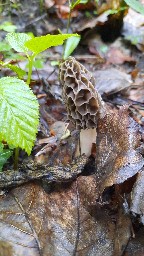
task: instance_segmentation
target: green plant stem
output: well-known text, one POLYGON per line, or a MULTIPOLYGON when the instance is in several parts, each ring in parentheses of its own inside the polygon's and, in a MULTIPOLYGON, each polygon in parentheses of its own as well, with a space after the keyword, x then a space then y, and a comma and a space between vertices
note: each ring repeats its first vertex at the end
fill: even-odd
MULTIPOLYGON (((66 33, 70 32, 69 31, 71 19, 71 14, 72 10, 71 5, 71 1, 69 0, 69 6, 70 10, 67 23, 66 33)), ((64 60, 64 54, 66 45, 66 41, 65 40, 63 51, 63 57, 62 57, 64 60)))
POLYGON ((69 0, 70 13, 69 11, 69 13, 67 25, 66 33, 70 32, 69 31, 71 18, 71 13, 72 9, 71 8, 71 4, 69 0))
POLYGON ((40 0, 39 4, 40 8, 40 12, 42 15, 43 7, 43 2, 45 1, 41 0, 40 0))
POLYGON ((33 56, 28 56, 29 63, 28 66, 29 67, 28 74, 27 83, 29 86, 31 79, 32 71, 33 63, 35 56, 36 55, 31 55, 33 56))
POLYGON ((16 171, 18 169, 18 165, 19 151, 19 147, 17 147, 16 149, 15 147, 14 154, 14 170, 16 171))

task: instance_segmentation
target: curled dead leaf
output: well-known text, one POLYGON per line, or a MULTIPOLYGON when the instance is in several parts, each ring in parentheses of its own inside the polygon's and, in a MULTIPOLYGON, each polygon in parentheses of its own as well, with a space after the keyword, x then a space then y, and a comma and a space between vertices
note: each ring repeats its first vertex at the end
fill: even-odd
POLYGON ((144 161, 143 157, 141 155, 137 150, 140 141, 139 128, 137 124, 133 119, 128 116, 127 107, 122 107, 117 111, 108 110, 106 116, 103 118, 98 120, 97 132, 96 147, 96 176, 99 183, 99 191, 102 192, 107 187, 116 184, 122 183, 129 178, 135 175, 143 167, 144 161))

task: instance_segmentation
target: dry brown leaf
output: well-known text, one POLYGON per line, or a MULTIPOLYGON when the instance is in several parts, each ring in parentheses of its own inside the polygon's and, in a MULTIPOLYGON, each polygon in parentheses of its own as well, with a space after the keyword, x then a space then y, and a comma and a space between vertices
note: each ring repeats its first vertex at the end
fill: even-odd
POLYGON ((0 243, 0 255, 3 256, 13 256, 13 254, 14 256, 12 247, 11 243, 4 241, 1 240, 0 243))
MULTIPOLYGON (((119 256, 123 255, 123 251, 124 252, 126 248, 132 233, 132 225, 130 217, 130 215, 126 213, 124 208, 123 205, 122 201, 124 202, 121 196, 121 204, 118 210, 118 214, 116 224, 115 238, 114 247, 114 251, 113 255, 119 256)), ((118 195, 117 196, 118 198, 118 195)))
POLYGON ((114 225, 108 215, 102 210, 98 208, 94 210, 96 194, 95 183, 95 177, 79 177, 77 181, 70 186, 60 187, 56 190, 48 194, 39 186, 34 184, 25 185, 15 189, 6 196, 1 197, 0 204, 0 240, 10 244, 15 255, 22 256, 26 255, 33 256, 41 255, 46 256, 56 256, 60 255, 69 256, 73 255, 86 256, 88 255, 93 256, 97 255, 112 256, 113 247, 114 225))
POLYGON ((103 119, 99 119, 97 128, 96 151, 96 176, 99 183, 99 191, 102 192, 107 187, 116 184, 122 183, 129 178, 135 175, 139 171, 140 171, 144 163, 144 160, 140 153, 136 152, 139 145, 140 140, 140 136, 138 133, 139 126, 137 124, 133 119, 129 117, 127 111, 127 107, 122 107, 118 110, 109 110, 103 119))
POLYGON ((44 0, 44 4, 46 8, 50 8, 55 5, 64 5, 65 4, 67 0, 44 0))
POLYGON ((84 45, 88 45, 88 46, 90 53, 91 53, 97 56, 99 55, 105 59, 107 63, 108 64, 112 63, 113 64, 122 64, 125 62, 131 62, 135 63, 135 61, 133 57, 131 57, 131 53, 129 49, 127 49, 123 42, 121 38, 119 38, 112 43, 111 44, 104 42, 99 34, 95 34, 91 32, 90 32, 86 34, 86 38, 83 43, 84 45))
POLYGON ((106 94, 110 94, 118 92, 127 88, 132 84, 131 76, 127 74, 124 72, 117 70, 119 69, 113 68, 112 68, 105 70, 101 70, 95 71, 94 76, 94 77, 96 81, 96 86, 95 86, 98 91, 101 95, 105 93, 106 94))
POLYGON ((58 5, 63 5, 68 1, 66 0, 54 0, 55 4, 58 5))
POLYGON ((106 55, 105 57, 108 63, 117 64, 123 64, 125 62, 130 62, 134 64, 135 64, 136 61, 135 60, 131 55, 131 51, 130 50, 124 42, 124 41, 121 37, 117 38, 111 45, 110 43, 107 51, 105 55, 106 55))
MULTIPOLYGON (((135 85, 133 85, 129 91, 129 93, 128 98, 134 101, 137 101, 143 103, 144 101, 144 91, 143 78, 140 78, 139 81, 140 83, 136 83, 138 82, 138 78, 136 81, 135 85), (140 81, 141 79, 141 82, 140 81)), ((144 108, 140 108, 143 109, 144 109, 144 108)))
POLYGON ((134 62, 134 59, 130 56, 125 54, 122 50, 123 49, 121 49, 114 47, 110 47, 110 49, 108 50, 106 58, 108 63, 117 64, 123 64, 125 62, 134 62))
POLYGON ((144 225, 144 168, 138 175, 137 180, 135 184, 132 192, 132 196, 131 211, 135 214, 141 215, 140 216, 141 221, 144 225))
POLYGON ((68 125, 69 124, 62 121, 57 121, 55 122, 50 126, 50 130, 51 134, 53 133, 54 137, 56 134, 57 139, 60 140, 66 133, 68 125))
POLYGON ((87 11, 94 10, 95 6, 95 3, 92 1, 87 1, 87 3, 77 4, 74 8, 74 9, 79 10, 86 10, 87 11))
MULTIPOLYGON (((56 11, 59 18, 64 19, 68 19, 69 14, 70 10, 70 7, 69 6, 61 5, 56 5, 56 11)), ((71 17, 77 17, 78 15, 78 11, 77 10, 73 10, 71 13, 71 17)))
MULTIPOLYGON (((35 156, 35 161, 41 163, 49 164, 51 166, 57 165, 61 163, 65 165, 68 163, 71 163, 76 151, 77 151, 77 147, 79 142, 79 132, 76 132, 71 135, 73 136, 68 137, 65 139, 59 142, 59 140, 57 143, 57 138, 53 137, 53 141, 52 138, 47 138, 47 145, 46 145, 40 150, 39 150, 35 156), (42 156, 43 154, 43 158, 42 156)), ((46 142, 46 139, 42 141, 42 142, 46 142)))
POLYGON ((143 256, 144 254, 144 234, 143 236, 144 232, 144 227, 141 227, 139 231, 136 233, 136 237, 135 238, 131 238, 131 239, 126 249, 126 251, 123 256, 143 256))
POLYGON ((94 28, 96 25, 101 24, 102 24, 107 21, 108 17, 108 15, 106 12, 104 13, 99 16, 95 18, 91 18, 86 20, 85 18, 81 20, 75 24, 72 24, 72 26, 75 32, 76 31, 80 32, 88 28, 94 28))
POLYGON ((52 7, 55 3, 54 4, 54 0, 44 0, 44 4, 47 9, 52 7))

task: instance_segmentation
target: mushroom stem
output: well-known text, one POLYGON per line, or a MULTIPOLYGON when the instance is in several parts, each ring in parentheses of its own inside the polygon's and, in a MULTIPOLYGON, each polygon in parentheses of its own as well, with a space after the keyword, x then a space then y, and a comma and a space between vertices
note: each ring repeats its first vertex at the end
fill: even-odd
POLYGON ((91 129, 93 128, 84 130, 82 129, 80 132, 80 144, 81 154, 84 154, 89 157, 91 155, 92 143, 96 143, 96 128, 91 129))

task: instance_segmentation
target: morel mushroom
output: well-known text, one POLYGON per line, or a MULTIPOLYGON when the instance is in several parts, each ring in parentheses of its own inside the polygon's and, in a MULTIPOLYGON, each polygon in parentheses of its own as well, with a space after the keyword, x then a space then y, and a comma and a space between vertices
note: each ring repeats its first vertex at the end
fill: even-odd
POLYGON ((63 98, 66 105, 68 114, 68 118, 73 122, 77 129, 81 129, 80 137, 81 153, 85 153, 88 156, 91 152, 91 147, 92 143, 95 143, 96 139, 96 132, 97 120, 98 116, 104 117, 105 110, 104 103, 101 97, 94 87, 95 83, 95 80, 92 75, 83 65, 76 61, 74 57, 70 57, 60 65, 60 80, 63 87, 63 98))
POLYGON ((95 83, 95 80, 92 75, 83 65, 76 61, 74 57, 70 57, 60 65, 60 80, 63 87, 63 98, 65 102, 67 109, 69 119, 74 123, 77 129, 80 129, 95 128, 97 123, 97 114, 103 115, 104 103, 101 98, 101 97, 98 93, 94 87, 95 83))

